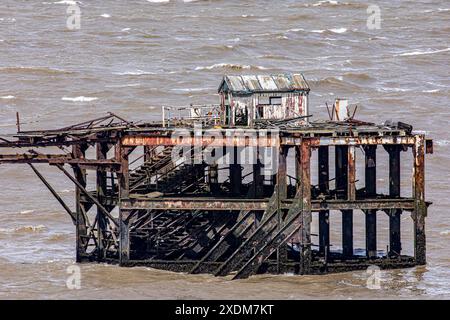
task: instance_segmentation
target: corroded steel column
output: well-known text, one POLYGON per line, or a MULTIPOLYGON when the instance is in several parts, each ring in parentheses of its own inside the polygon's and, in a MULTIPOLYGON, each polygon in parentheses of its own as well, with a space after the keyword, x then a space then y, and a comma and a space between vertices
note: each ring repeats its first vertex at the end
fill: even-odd
MULTIPOLYGON (((349 147, 344 145, 345 146, 336 146, 335 152, 336 160, 335 165, 336 163, 336 189, 337 193, 340 198, 348 199, 349 187, 349 179, 348 175, 349 161, 349 147)), ((353 211, 346 209, 342 211, 342 237, 343 257, 349 257, 353 256, 353 211)))
MULTIPOLYGON (((107 218, 101 209, 97 207, 97 224, 98 222, 97 235, 98 248, 97 253, 100 260, 106 257, 105 246, 104 240, 106 239, 107 223, 107 218)), ((105 198, 107 194, 107 172, 101 168, 97 168, 96 173, 96 185, 97 199, 105 208, 105 198)), ((97 160, 103 160, 107 159, 107 154, 109 150, 109 147, 107 143, 97 143, 96 148, 97 160)))
POLYGON ((415 209, 413 213, 414 225, 414 230, 415 258, 417 263, 421 265, 426 264, 426 247, 425 224, 425 218, 427 214, 427 206, 425 202, 425 139, 423 135, 418 135, 415 137, 416 141, 413 150, 414 159, 413 182, 413 195, 415 203, 415 209))
POLYGON ((128 221, 127 219, 130 213, 130 210, 126 210, 121 207, 121 201, 129 198, 129 163, 128 148, 122 145, 120 140, 115 146, 115 157, 117 161, 121 162, 121 172, 117 172, 117 177, 119 188, 119 261, 120 265, 125 265, 129 261, 130 257, 130 237, 128 221))
MULTIPOLYGON (((76 187, 75 193, 76 211, 76 261, 81 263, 86 255, 86 249, 88 240, 87 235, 87 228, 85 214, 86 210, 84 205, 81 201, 81 192, 80 188, 76 187)), ((74 175, 78 182, 84 187, 86 187, 86 170, 82 169, 78 166, 73 166, 74 175)), ((81 144, 79 145, 73 145, 72 152, 74 158, 83 159, 85 158, 85 152, 88 147, 88 144, 81 144)))
MULTIPOLYGON (((325 197, 329 195, 329 146, 323 146, 318 148, 318 173, 319 175, 318 179, 320 194, 325 197)), ((319 252, 324 255, 327 250, 327 257, 329 252, 330 246, 329 221, 329 210, 320 210, 319 213, 319 252)))
MULTIPOLYGON (((401 145, 393 145, 386 148, 389 154, 389 190, 390 198, 400 198, 400 154, 402 147, 401 145)), ((401 251, 401 215, 402 211, 398 209, 393 209, 388 212, 389 216, 389 256, 396 256, 400 255, 401 251)))
POLYGON ((300 150, 300 160, 301 176, 296 178, 300 179, 301 194, 302 200, 302 208, 300 221, 301 223, 301 243, 300 266, 300 274, 307 274, 311 273, 311 263, 312 259, 311 242, 311 222, 312 218, 311 211, 311 191, 310 168, 311 145, 309 139, 303 139, 300 150))
MULTIPOLYGON (((370 146, 369 145, 364 147, 365 153, 365 192, 366 198, 372 198, 376 197, 376 153, 377 147, 376 145, 370 146)), ((365 213, 366 246, 366 256, 369 258, 373 258, 377 256, 377 210, 366 210, 365 213)))

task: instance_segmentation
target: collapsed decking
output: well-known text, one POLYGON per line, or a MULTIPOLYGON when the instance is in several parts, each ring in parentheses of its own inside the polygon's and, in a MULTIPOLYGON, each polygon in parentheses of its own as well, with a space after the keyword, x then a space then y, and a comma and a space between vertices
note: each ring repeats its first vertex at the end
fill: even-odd
POLYGON ((76 228, 76 258, 78 262, 95 261, 118 263, 123 266, 143 265, 156 268, 194 273, 212 273, 220 277, 234 272, 234 278, 244 278, 256 273, 269 272, 273 273, 292 272, 303 274, 334 272, 365 268, 373 264, 387 269, 426 264, 425 218, 429 204, 425 200, 425 153, 432 153, 432 141, 421 134, 412 134, 412 127, 401 122, 380 125, 354 120, 345 100, 338 101, 330 112, 330 121, 310 121, 308 109, 309 88, 302 75, 281 75, 277 76, 243 76, 225 77, 219 89, 222 104, 215 106, 191 106, 187 108, 163 107, 163 122, 130 123, 114 114, 58 130, 20 131, 13 137, 0 140, 0 148, 35 148, 30 151, 0 155, 0 163, 27 163, 66 210, 76 228), (75 210, 69 207, 35 167, 34 163, 46 163, 56 167, 76 185, 75 210), (401 197, 400 161, 402 152, 412 152, 412 196, 401 197), (413 222, 414 256, 402 254, 401 215, 410 211, 413 222), (389 194, 381 194, 377 189, 377 168, 384 164, 377 162, 377 148, 388 152, 389 194), (365 217, 365 255, 357 254, 354 245, 353 216, 362 213, 365 217), (377 217, 381 213, 389 216, 389 245, 386 251, 377 250, 377 217), (334 249, 330 242, 330 214, 342 214, 341 250, 334 249), (356 149, 362 150, 364 157, 364 188, 356 188, 356 149), (313 215, 318 215, 318 243, 312 242, 311 224, 313 215), (34 149, 56 146, 64 151, 58 154, 43 154, 34 149), (96 172, 95 183, 88 181, 86 171, 96 172), (317 168, 317 185, 312 184, 312 166, 317 168), (253 161, 244 163, 242 154, 253 155, 253 161), (270 155, 270 167, 264 160, 261 154, 270 155), (231 161, 221 161, 220 154, 231 161), (177 109, 177 116, 170 115, 177 109))

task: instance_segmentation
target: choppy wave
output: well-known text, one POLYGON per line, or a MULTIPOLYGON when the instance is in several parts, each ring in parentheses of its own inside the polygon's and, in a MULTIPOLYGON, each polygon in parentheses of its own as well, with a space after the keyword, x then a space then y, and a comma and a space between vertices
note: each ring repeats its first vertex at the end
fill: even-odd
POLYGON ((4 96, 1 96, 0 99, 11 100, 11 99, 15 99, 16 97, 12 95, 8 95, 4 96))
POLYGON ((43 225, 29 225, 25 226, 21 226, 13 228, 0 228, 0 233, 9 233, 7 234, 16 233, 21 233, 38 232, 42 232, 46 230, 47 228, 43 225))
POLYGON ((218 63, 220 64, 215 64, 208 66, 203 67, 201 66, 195 68, 196 71, 209 70, 217 69, 234 70, 234 71, 239 70, 267 70, 268 68, 262 66, 248 65, 235 64, 227 63, 218 63))

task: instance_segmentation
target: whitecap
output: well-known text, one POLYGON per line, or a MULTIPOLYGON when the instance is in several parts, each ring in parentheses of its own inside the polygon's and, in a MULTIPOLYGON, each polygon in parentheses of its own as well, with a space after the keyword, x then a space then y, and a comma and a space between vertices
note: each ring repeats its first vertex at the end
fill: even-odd
POLYGON ((419 50, 411 52, 406 52, 398 54, 395 54, 394 57, 399 56, 409 56, 424 55, 440 53, 450 51, 450 48, 445 48, 447 49, 435 50, 419 50))
POLYGON ((171 0, 147 0, 147 2, 154 3, 167 3, 171 0))
POLYGON ((318 2, 313 4, 312 6, 321 6, 326 4, 331 5, 339 5, 339 2, 334 0, 324 0, 322 1, 318 1, 318 2))
POLYGON ((112 16, 109 14, 105 13, 101 15, 101 17, 105 18, 109 18, 112 16))
POLYGON ((244 65, 236 64, 224 63, 220 63, 218 64, 214 64, 210 66, 202 67, 196 67, 195 70, 197 71, 204 70, 223 69, 243 70, 255 69, 260 70, 266 70, 267 68, 260 66, 244 65))
POLYGON ((97 97, 91 97, 80 96, 76 97, 64 97, 60 100, 66 101, 75 102, 89 102, 94 101, 98 99, 97 97))
POLYGON ((397 88, 393 87, 393 88, 380 87, 382 88, 377 88, 377 91, 380 92, 407 92, 411 91, 411 89, 397 88))
POLYGON ((12 228, 0 228, 0 233, 14 233, 33 232, 41 232, 46 230, 46 227, 43 225, 35 225, 37 226, 31 225, 25 225, 27 226, 23 226, 12 228))
POLYGON ((16 97, 12 95, 8 95, 6 96, 1 96, 0 98, 3 99, 8 100, 13 99, 17 98, 16 97))
POLYGON ((343 28, 344 27, 340 28, 333 28, 328 30, 332 32, 335 33, 345 33, 347 30, 347 28, 343 28))
POLYGON ((138 70, 130 70, 132 71, 117 72, 112 74, 119 75, 130 75, 134 76, 145 75, 152 75, 156 74, 154 72, 150 72, 137 69, 138 70))
POLYGON ((67 0, 60 0, 62 1, 53 2, 53 4, 60 4, 73 5, 82 4, 82 2, 81 1, 67 0))
POLYGON ((36 210, 24 210, 20 211, 20 214, 25 214, 32 213, 36 210))

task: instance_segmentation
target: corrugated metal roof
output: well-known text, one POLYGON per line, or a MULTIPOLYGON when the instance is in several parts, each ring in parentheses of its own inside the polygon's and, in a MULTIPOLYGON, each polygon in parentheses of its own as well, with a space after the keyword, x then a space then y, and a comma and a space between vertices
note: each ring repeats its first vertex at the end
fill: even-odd
POLYGON ((310 90, 309 86, 301 72, 296 74, 259 75, 229 75, 225 76, 219 88, 219 92, 225 91, 240 94, 250 94, 256 92, 288 92, 310 90))

